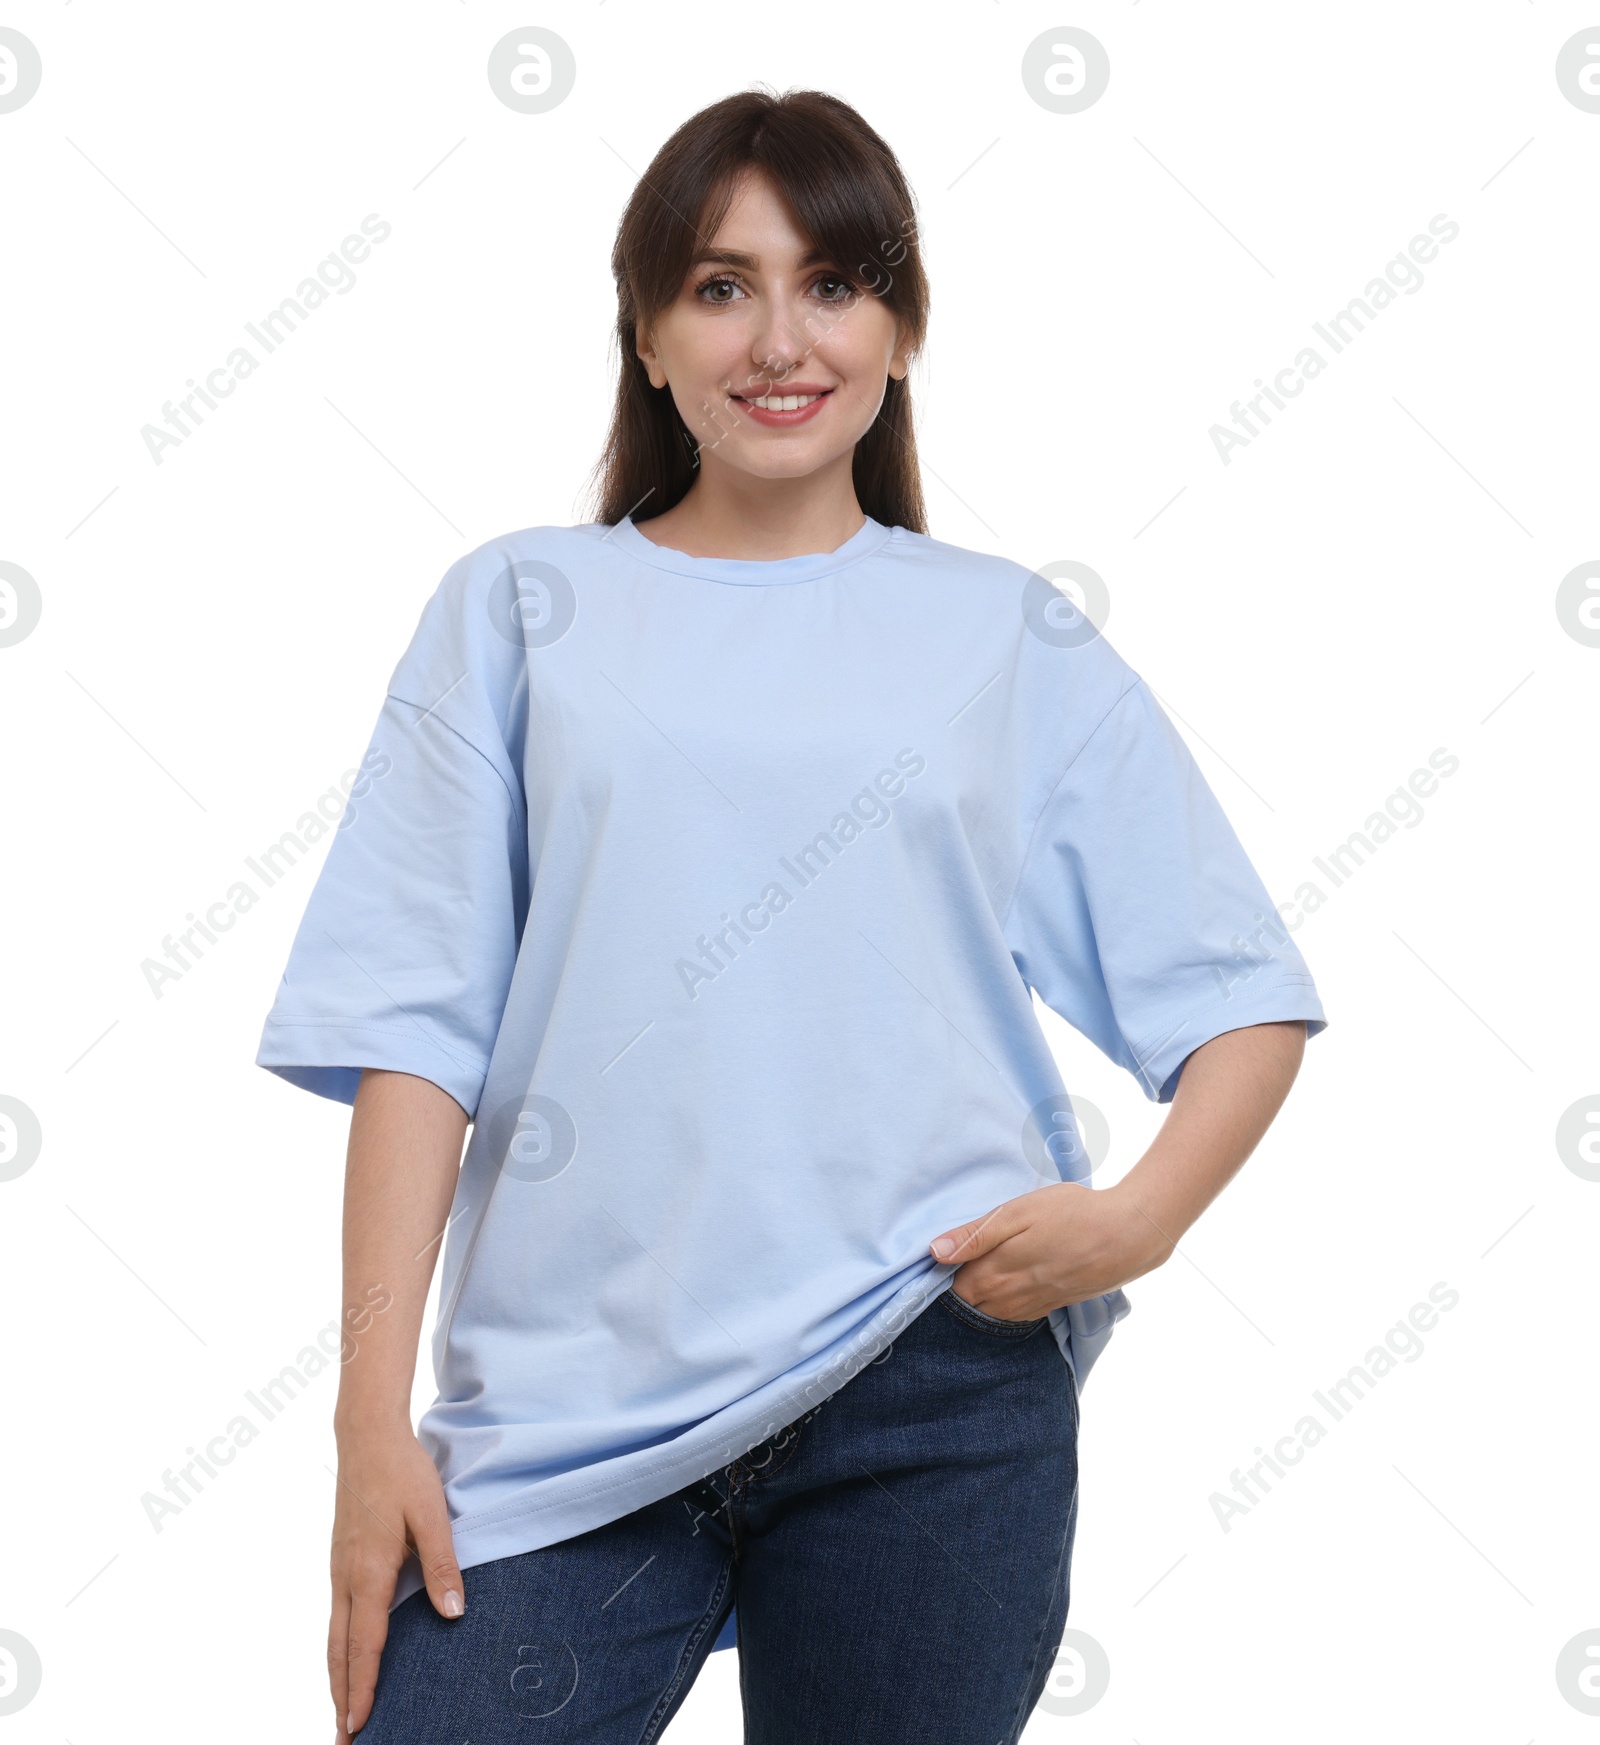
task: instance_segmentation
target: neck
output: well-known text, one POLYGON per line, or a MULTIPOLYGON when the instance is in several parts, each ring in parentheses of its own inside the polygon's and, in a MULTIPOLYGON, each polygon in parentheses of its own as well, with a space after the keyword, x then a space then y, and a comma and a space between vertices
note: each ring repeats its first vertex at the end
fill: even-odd
POLYGON ((686 496, 669 510, 639 524, 641 534, 657 543, 696 557, 770 560, 833 551, 862 529, 866 519, 855 494, 850 470, 851 456, 801 479, 762 480, 713 465, 703 453, 701 471, 686 496))

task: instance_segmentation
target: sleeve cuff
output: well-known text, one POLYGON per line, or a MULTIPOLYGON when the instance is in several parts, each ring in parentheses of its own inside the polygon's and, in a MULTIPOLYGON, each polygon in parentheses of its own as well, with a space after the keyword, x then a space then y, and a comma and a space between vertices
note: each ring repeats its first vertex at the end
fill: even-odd
POLYGON ((1272 978, 1266 985, 1246 988, 1189 1017, 1145 1049, 1133 1051, 1133 1069, 1147 1097, 1161 1105, 1172 1102, 1184 1062, 1195 1049, 1225 1032, 1268 1022, 1304 1020, 1308 1039, 1324 1030, 1328 1023, 1311 977, 1289 974, 1272 978))
POLYGON ((267 1020, 255 1063, 300 1088, 348 1105, 354 1103, 363 1068, 398 1071, 430 1080, 460 1104, 470 1119, 474 1118, 487 1074, 487 1062, 453 1054, 419 1033, 373 1026, 309 1020, 282 1022, 267 1020))

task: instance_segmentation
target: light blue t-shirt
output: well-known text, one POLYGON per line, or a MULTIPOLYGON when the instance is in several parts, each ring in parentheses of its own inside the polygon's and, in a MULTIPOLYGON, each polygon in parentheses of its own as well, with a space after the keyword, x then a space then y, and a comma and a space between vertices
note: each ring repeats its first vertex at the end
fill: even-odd
MULTIPOLYGON (((599 1526, 725 1466, 840 1388, 955 1276, 927 1250, 933 1236, 1051 1180, 1088 1180, 1090 1167, 1029 989, 1167 1103, 1190 1051, 1224 1031, 1273 1020, 1326 1021, 1308 970, 1198 766, 1146 685, 1061 593, 1020 564, 868 521, 836 551, 771 561, 695 558, 654 544, 631 523, 526 529, 486 542, 447 571, 398 666, 265 1025, 258 1062, 312 1092, 351 1102, 364 1067, 429 1078, 475 1118, 448 1225, 433 1353, 439 1394, 418 1429, 441 1471, 462 1566, 539 1548, 599 1526)), ((1079 1387, 1129 1304, 1121 1290, 1051 1313, 1051 1331, 1079 1387)), ((413 1559, 394 1603, 422 1585, 413 1559)))

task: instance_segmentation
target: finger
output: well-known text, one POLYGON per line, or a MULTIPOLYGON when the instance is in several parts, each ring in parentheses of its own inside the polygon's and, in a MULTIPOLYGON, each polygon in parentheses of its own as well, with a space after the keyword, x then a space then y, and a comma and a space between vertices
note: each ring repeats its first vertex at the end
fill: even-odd
POLYGON ((929 1247, 937 1260, 947 1263, 967 1261, 988 1252, 1010 1233, 1004 1205, 996 1208, 982 1218, 954 1227, 932 1240, 929 1247))
POLYGON ((963 1259, 973 1252, 969 1245, 975 1241, 979 1225, 975 1223, 957 1226, 934 1238, 930 1243, 930 1250, 941 1263, 953 1263, 963 1259))
POLYGON ((1014 1286, 1003 1279, 987 1274, 969 1278, 970 1267, 962 1267, 951 1282, 951 1291, 973 1307, 1000 1319, 1020 1320, 1033 1318, 1034 1311, 1015 1301, 1013 1295, 1014 1286))
POLYGON ((383 1646, 388 1633, 388 1602, 392 1597, 394 1584, 393 1573, 387 1571, 387 1581, 375 1565, 371 1570, 357 1575, 353 1586, 348 1647, 348 1709, 344 1721, 347 1732, 356 1734, 370 1716, 383 1646))
POLYGON ((335 1578, 328 1638, 327 1657, 330 1692, 335 1708, 340 1741, 345 1739, 344 1720, 348 1712, 348 1648, 350 1613, 351 1608, 348 1587, 341 1578, 335 1578))
POLYGON ((464 1584, 455 1553, 447 1505, 440 1485, 434 1497, 407 1515, 429 1598, 438 1612, 446 1618, 460 1617, 464 1610, 464 1584))

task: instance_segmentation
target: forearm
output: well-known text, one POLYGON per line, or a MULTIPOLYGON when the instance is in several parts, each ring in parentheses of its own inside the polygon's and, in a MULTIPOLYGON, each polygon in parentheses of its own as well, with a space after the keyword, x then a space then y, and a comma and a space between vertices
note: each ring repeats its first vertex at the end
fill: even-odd
POLYGON ((1275 1117, 1298 1072, 1306 1040, 1304 1022, 1295 1020, 1261 1024, 1226 1032, 1197 1048, 1185 1062, 1167 1119, 1152 1144, 1122 1180, 1109 1190, 1147 1229, 1158 1256, 1167 1259, 1183 1235, 1248 1158, 1275 1117))
POLYGON ((343 1362, 334 1425, 339 1436, 373 1427, 410 1426, 410 1396, 425 1301, 455 1188, 468 1116, 452 1097, 428 1080, 399 1072, 365 1070, 352 1113, 345 1182, 343 1242, 343 1297, 348 1343, 357 1347, 343 1362))

